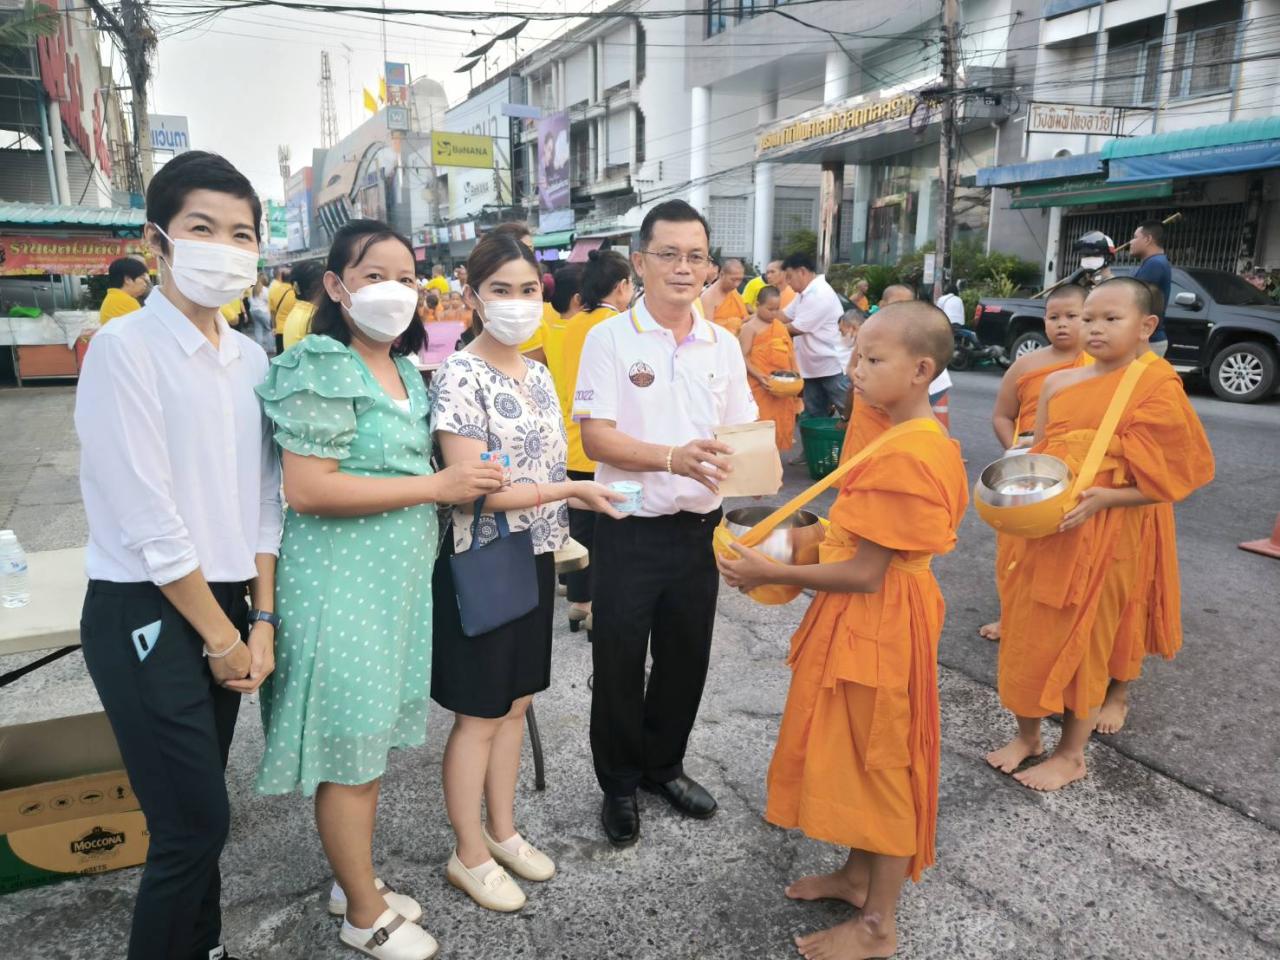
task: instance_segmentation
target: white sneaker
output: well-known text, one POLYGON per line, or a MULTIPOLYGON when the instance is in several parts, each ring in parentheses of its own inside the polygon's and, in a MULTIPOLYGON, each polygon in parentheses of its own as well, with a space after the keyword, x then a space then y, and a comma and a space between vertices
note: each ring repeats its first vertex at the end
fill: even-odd
POLYGON ((446 876, 450 883, 467 894, 478 904, 485 908, 499 912, 515 912, 526 904, 526 895, 499 864, 492 859, 472 869, 467 868, 458 857, 455 849, 447 865, 446 876))
MULTIPOLYGON (((388 907, 412 923, 418 923, 423 915, 422 907, 418 902, 409 896, 393 892, 381 879, 375 877, 375 886, 382 895, 388 907)), ((347 900, 344 892, 335 880, 332 887, 328 904, 328 912, 335 916, 345 916, 347 900)))
POLYGON ((527 842, 518 833, 511 839, 518 842, 517 852, 513 854, 504 844, 497 841, 484 829, 484 838, 487 846, 496 861, 523 879, 538 882, 547 881, 555 875, 556 869, 555 863, 547 856, 527 842))
POLYGON ((421 927, 388 909, 377 920, 370 929, 357 928, 344 920, 340 933, 340 941, 369 956, 385 960, 431 960, 438 951, 438 945, 434 938, 421 927))

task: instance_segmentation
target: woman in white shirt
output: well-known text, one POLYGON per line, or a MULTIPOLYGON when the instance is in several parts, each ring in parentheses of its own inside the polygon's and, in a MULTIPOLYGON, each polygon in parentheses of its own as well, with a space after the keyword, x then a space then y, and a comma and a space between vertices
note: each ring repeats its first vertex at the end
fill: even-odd
POLYGON ((89 582, 80 626, 84 659, 116 736, 132 787, 146 817, 151 844, 136 900, 128 960, 222 957, 218 860, 229 828, 230 815, 224 771, 242 693, 253 693, 274 668, 274 575, 281 530, 278 461, 254 391, 268 369, 263 348, 229 327, 218 310, 255 281, 262 207, 248 180, 220 156, 193 150, 174 158, 155 174, 147 190, 147 240, 164 265, 161 282, 142 309, 113 322, 94 337, 78 382, 75 421, 81 447, 81 486, 89 528, 86 567, 89 582))
POLYGON ((473 505, 454 508, 452 535, 442 533, 443 549, 435 568, 432 698, 456 715, 442 762, 446 807, 458 842, 447 868, 448 880, 486 908, 505 912, 521 909, 526 896, 503 867, 533 882, 550 879, 556 868, 550 859, 527 842, 515 828, 514 802, 526 710, 534 694, 549 687, 555 579, 554 552, 568 540, 568 503, 622 517, 609 504, 625 498, 592 481, 569 481, 566 472, 566 430, 548 368, 520 354, 520 348, 542 321, 542 288, 533 252, 514 237, 499 233, 482 239, 468 259, 466 302, 483 320, 483 330, 465 349, 449 357, 432 380, 433 429, 446 465, 476 460, 486 453, 501 457, 510 471, 510 484, 485 499, 477 528, 480 546, 499 537, 498 511, 512 532, 529 530, 536 563, 538 605, 529 613, 480 636, 464 635, 450 557, 472 547, 473 505), (488 821, 481 823, 482 796, 488 821))

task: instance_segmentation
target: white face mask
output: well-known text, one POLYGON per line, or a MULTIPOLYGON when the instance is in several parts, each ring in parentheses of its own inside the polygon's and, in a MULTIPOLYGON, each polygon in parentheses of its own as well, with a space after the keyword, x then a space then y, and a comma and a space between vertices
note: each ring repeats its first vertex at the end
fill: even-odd
POLYGON ((543 303, 539 300, 509 299, 505 300, 480 301, 484 329, 500 342, 510 346, 517 346, 528 340, 538 328, 543 314, 543 303))
POLYGON ((1105 262, 1104 258, 1100 256, 1092 256, 1090 257, 1082 257, 1080 264, 1082 268, 1090 270, 1096 270, 1100 269, 1104 266, 1105 262))
POLYGON ((251 251, 220 243, 182 238, 175 241, 156 225, 156 230, 169 242, 171 249, 170 259, 165 262, 177 288, 186 298, 203 307, 216 308, 234 301, 256 282, 259 256, 257 250, 251 251))
POLYGON ((354 323, 361 332, 373 340, 384 343, 393 342, 406 330, 413 319, 418 302, 418 295, 415 290, 395 281, 383 281, 362 286, 352 293, 339 278, 339 283, 350 298, 350 304, 347 309, 354 323))

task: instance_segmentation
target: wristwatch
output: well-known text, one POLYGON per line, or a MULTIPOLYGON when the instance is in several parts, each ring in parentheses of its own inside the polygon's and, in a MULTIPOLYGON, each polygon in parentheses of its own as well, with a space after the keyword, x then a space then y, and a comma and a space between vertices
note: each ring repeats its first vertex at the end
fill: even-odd
POLYGON ((276 613, 254 609, 250 609, 248 616, 248 621, 251 626, 254 622, 262 621, 271 625, 274 629, 279 630, 282 625, 282 620, 276 613))

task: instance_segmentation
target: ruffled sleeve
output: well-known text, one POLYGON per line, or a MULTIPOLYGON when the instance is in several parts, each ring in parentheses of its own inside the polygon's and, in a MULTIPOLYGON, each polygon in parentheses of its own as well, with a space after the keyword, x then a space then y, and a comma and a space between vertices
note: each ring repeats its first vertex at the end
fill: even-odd
POLYGON ((1135 484, 1144 495, 1157 502, 1178 502, 1213 479, 1215 468, 1214 457, 1201 422, 1188 401, 1179 378, 1170 371, 1142 402, 1135 404, 1127 423, 1122 423, 1118 434, 1123 450, 1123 456, 1134 478, 1135 484))
POLYGON ((274 424, 274 438, 281 448, 299 455, 338 460, 347 459, 357 428, 357 418, 374 403, 356 357, 342 344, 327 336, 309 335, 271 362, 266 381, 256 388, 266 415, 274 424))
POLYGON ((956 542, 953 497, 936 471, 932 469, 922 451, 906 449, 884 449, 853 470, 830 512, 830 521, 861 539, 868 540, 894 551, 939 554, 949 552, 956 542))

